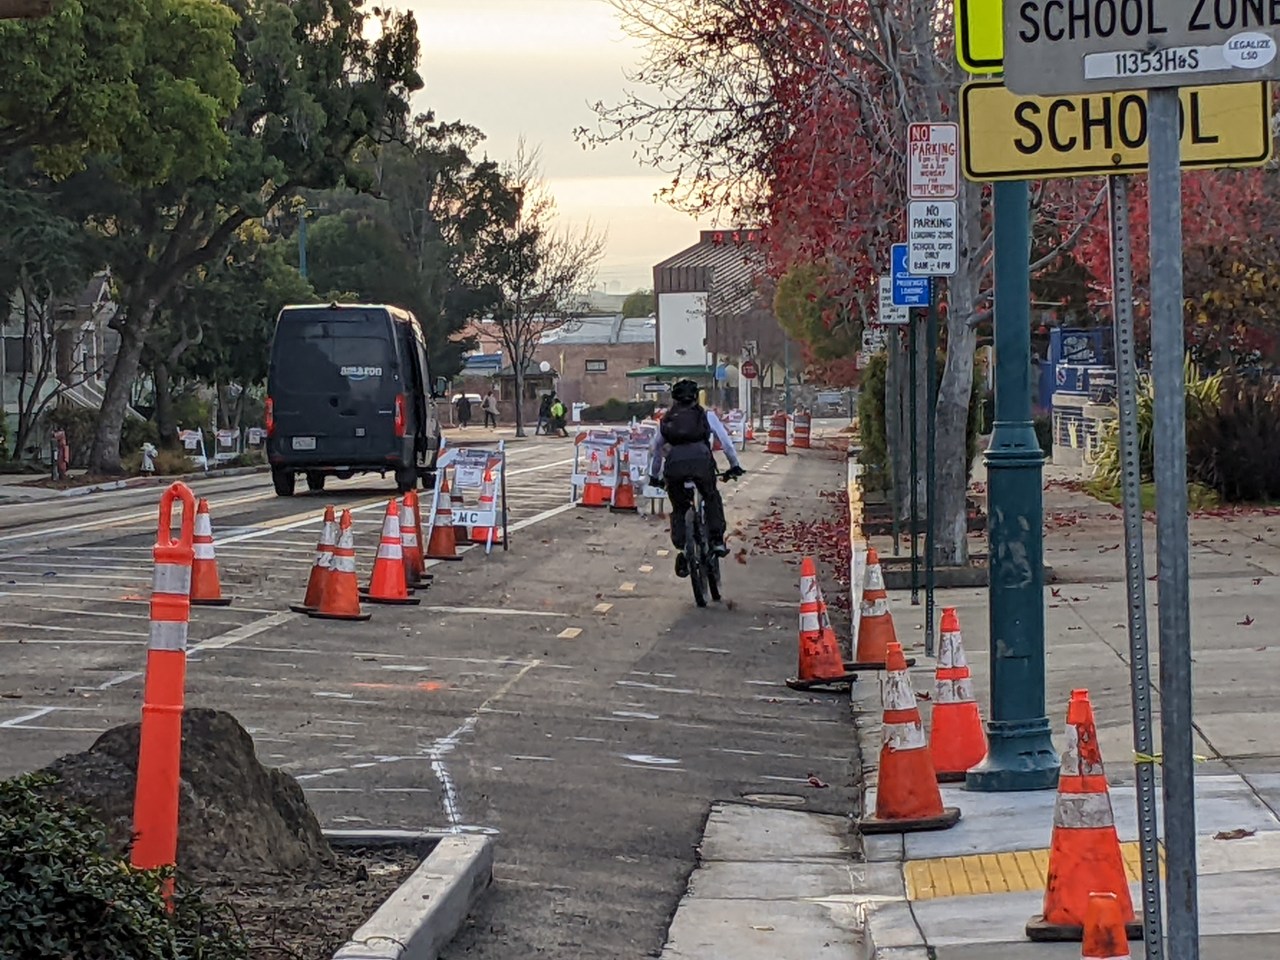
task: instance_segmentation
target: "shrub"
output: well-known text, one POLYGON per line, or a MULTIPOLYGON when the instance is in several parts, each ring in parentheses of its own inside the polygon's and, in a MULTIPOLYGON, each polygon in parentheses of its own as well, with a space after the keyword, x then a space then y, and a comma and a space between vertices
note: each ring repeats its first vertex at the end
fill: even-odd
MULTIPOLYGON (((174 449, 161 449, 153 459, 157 476, 178 476, 194 472, 197 467, 182 448, 174 449)), ((142 473, 140 451, 136 451, 125 456, 122 460, 122 465, 127 473, 138 475, 142 473)))
POLYGON ((134 870, 108 852, 104 828, 86 810, 68 805, 51 794, 57 781, 48 776, 31 775, 0 782, 0 957, 56 957, 65 960, 96 960, 107 957, 140 960, 246 960, 249 951, 233 920, 208 904, 199 892, 179 888, 170 916, 160 893, 165 872, 134 870))
POLYGON ((657 405, 652 401, 638 401, 628 402, 612 397, 603 404, 589 406, 583 410, 582 416, 584 421, 610 423, 627 423, 633 418, 641 420, 651 416, 657 405))
POLYGON ((48 416, 49 431, 64 430, 70 450, 70 467, 83 467, 87 462, 96 431, 98 411, 63 404, 49 411, 48 416))
POLYGON ((159 447, 160 443, 158 424, 152 420, 138 420, 128 416, 124 421, 121 438, 121 454, 123 458, 138 452, 144 443, 150 443, 159 447))
POLYGON ((1187 442, 1188 448, 1188 477, 1216 490, 1225 501, 1235 503, 1280 499, 1280 445, 1275 441, 1280 435, 1280 393, 1270 384, 1246 383, 1234 378, 1224 379, 1217 403, 1202 407, 1194 419, 1189 417, 1187 442))
POLYGON ((859 463, 863 468, 863 486, 869 490, 888 490, 892 482, 892 466, 888 452, 886 402, 887 376, 887 354, 881 353, 872 356, 861 373, 861 381, 857 407, 861 444, 859 463))

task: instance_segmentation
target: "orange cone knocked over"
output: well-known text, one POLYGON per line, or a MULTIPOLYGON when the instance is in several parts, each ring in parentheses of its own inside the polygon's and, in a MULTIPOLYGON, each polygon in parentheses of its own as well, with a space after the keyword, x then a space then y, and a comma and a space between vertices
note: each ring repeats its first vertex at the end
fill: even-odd
POLYGON ((966 772, 984 759, 987 753, 987 742, 964 651, 959 621, 954 607, 943 608, 931 720, 930 745, 939 782, 964 781, 966 772))
MULTIPOLYGON (((852 669, 865 670, 885 670, 888 646, 898 641, 895 625, 889 607, 883 574, 877 551, 872 547, 867 551, 866 569, 857 642, 852 669)), ((915 660, 911 658, 906 661, 908 666, 915 664, 915 660)))
POLYGON ((375 559, 368 590, 362 593, 363 598, 372 603, 395 605, 418 605, 420 600, 409 595, 402 550, 398 506, 393 498, 389 501, 383 524, 380 543, 375 559))
POLYGON ((364 612, 360 608, 351 512, 344 509, 339 524, 339 533, 333 553, 332 568, 326 580, 319 608, 306 614, 311 618, 325 619, 367 621, 372 615, 364 612))
POLYGON ((811 557, 804 557, 801 568, 797 677, 785 680, 786 685, 792 689, 805 690, 828 685, 849 684, 856 680, 856 674, 846 672, 834 631, 830 624, 817 580, 816 565, 811 557))
POLYGON ((1062 761, 1047 874, 1043 913, 1029 920, 1025 934, 1033 941, 1081 941, 1090 897, 1098 893, 1114 894, 1121 921, 1130 939, 1142 938, 1141 925, 1136 921, 1100 751, 1092 707, 1086 690, 1073 690, 1068 708, 1066 740, 1062 761))
POLYGON ((233 600, 222 596, 219 573, 214 547, 208 501, 202 497, 198 503, 194 529, 194 559, 191 576, 190 603, 194 605, 211 606, 229 606, 233 600))
POLYGON ((883 735, 874 815, 859 820, 859 827, 864 834, 895 833, 947 829, 959 822, 961 811, 957 808, 944 808, 929 748, 901 646, 895 642, 889 645, 886 663, 888 674, 884 691, 883 735))
POLYGON ((338 530, 334 508, 331 504, 325 510, 321 532, 303 601, 298 604, 290 604, 292 612, 307 613, 319 608, 328 576, 332 568, 334 551, 337 540, 338 530))

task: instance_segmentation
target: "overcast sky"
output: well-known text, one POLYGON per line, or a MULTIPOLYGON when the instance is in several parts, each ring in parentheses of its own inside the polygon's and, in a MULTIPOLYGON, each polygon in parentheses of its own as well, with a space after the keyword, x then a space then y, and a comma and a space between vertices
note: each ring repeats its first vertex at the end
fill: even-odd
POLYGON ((653 194, 667 181, 660 173, 642 167, 624 146, 585 150, 573 138, 574 128, 593 124, 592 101, 616 102, 625 88, 624 72, 638 61, 639 51, 624 32, 607 0, 400 0, 417 14, 423 49, 422 71, 427 85, 414 104, 420 110, 433 109, 441 120, 460 119, 480 128, 488 137, 484 147, 493 159, 510 160, 520 134, 542 150, 544 170, 564 221, 576 226, 588 220, 608 232, 608 250, 598 272, 598 285, 618 293, 652 286, 652 264, 696 242, 699 222, 656 201, 653 194))

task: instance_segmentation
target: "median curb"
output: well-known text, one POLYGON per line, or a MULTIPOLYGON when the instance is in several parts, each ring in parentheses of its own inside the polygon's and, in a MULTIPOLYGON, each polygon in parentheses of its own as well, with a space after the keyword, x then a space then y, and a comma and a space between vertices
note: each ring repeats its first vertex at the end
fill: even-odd
POLYGON ((467 916, 493 881, 493 842, 488 837, 477 835, 438 834, 403 831, 348 830, 324 832, 334 846, 398 846, 435 844, 421 864, 333 955, 333 960, 435 960, 466 922, 467 916))
POLYGON ((29 502, 83 496, 91 494, 152 486, 165 486, 173 482, 194 479, 218 479, 252 475, 269 472, 270 468, 264 465, 260 466, 220 469, 207 472, 197 471, 181 474, 147 477, 134 477, 60 490, 45 487, 14 484, 22 491, 21 499, 29 502))

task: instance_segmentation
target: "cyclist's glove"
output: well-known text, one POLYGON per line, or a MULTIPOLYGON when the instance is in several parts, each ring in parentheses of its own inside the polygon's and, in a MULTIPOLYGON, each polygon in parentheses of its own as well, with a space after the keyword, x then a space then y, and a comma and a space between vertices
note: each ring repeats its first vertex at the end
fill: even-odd
POLYGON ((739 465, 731 467, 726 474, 727 479, 736 479, 744 475, 746 471, 739 465))

